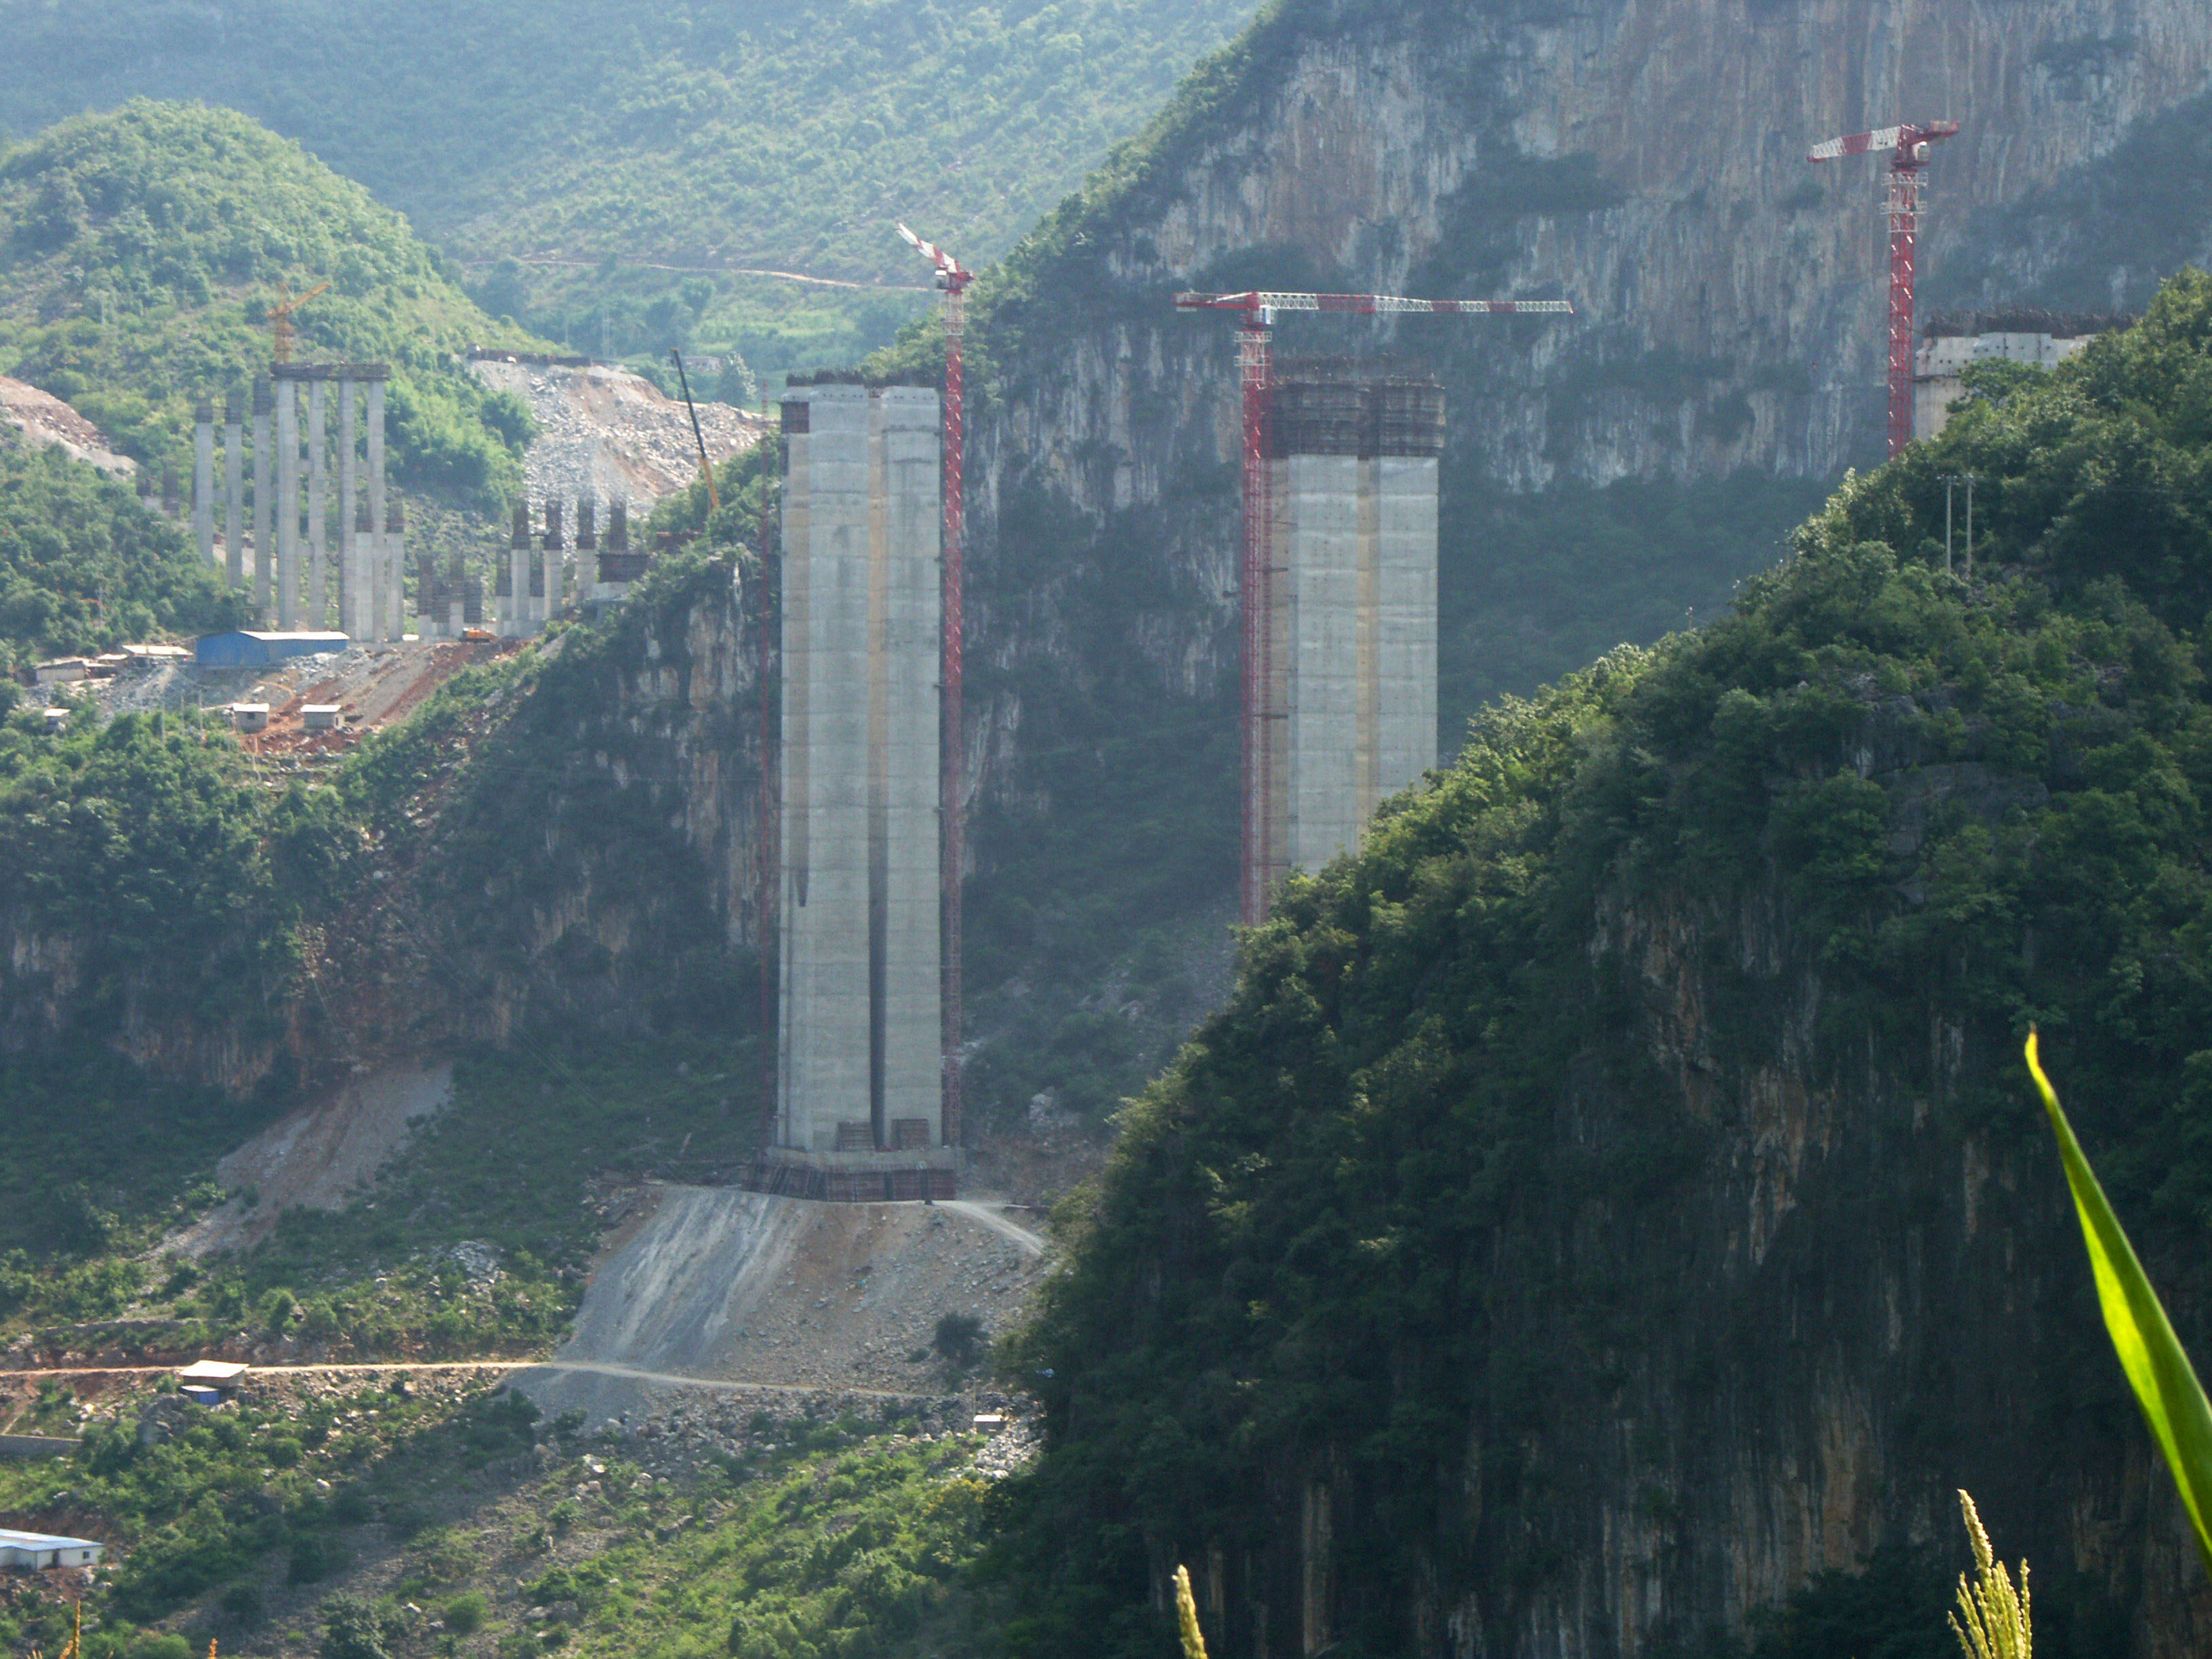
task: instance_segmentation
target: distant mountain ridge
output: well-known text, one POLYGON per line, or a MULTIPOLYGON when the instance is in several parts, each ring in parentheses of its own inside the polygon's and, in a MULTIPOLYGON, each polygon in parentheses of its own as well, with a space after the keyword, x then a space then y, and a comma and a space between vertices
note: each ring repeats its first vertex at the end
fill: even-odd
POLYGON ((1251 13, 1249 0, 1024 0, 992 4, 845 0, 832 5, 646 6, 635 0, 556 0, 523 8, 486 0, 394 0, 371 13, 307 0, 108 0, 65 6, 10 0, 0 10, 17 72, 0 92, 0 122, 21 136, 65 116, 141 94, 222 103, 249 113, 368 186, 461 258, 533 252, 785 268, 825 276, 923 286, 910 254, 886 234, 892 216, 916 217, 975 262, 999 256, 1118 141, 1139 127, 1194 60, 1221 45, 1251 13))

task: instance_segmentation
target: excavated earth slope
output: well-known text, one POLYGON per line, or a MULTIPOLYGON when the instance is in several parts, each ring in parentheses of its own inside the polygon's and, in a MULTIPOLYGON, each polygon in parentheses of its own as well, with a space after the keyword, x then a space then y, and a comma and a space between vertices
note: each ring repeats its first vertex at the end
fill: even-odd
POLYGON ((659 499, 688 486, 698 475, 698 442, 702 437, 709 459, 718 463, 750 447, 770 429, 769 422, 731 405, 710 401, 696 402, 700 430, 696 437, 686 409, 641 376, 609 366, 570 367, 486 359, 471 363, 471 371, 489 388, 512 392, 526 402, 539 429, 525 458, 526 485, 532 501, 549 497, 568 501, 587 493, 602 502, 626 499, 641 517, 659 499))
POLYGON ((587 1291, 570 1340, 549 1364, 515 1379, 549 1414, 580 1407, 594 1421, 657 1407, 687 1379, 916 1395, 945 1394, 950 1378, 931 1344, 941 1315, 974 1314, 988 1340, 1014 1322, 1043 1273, 1039 1240, 985 1205, 824 1204, 723 1188, 659 1186, 613 1237, 587 1291), (573 1370, 562 1361, 638 1373, 573 1370))

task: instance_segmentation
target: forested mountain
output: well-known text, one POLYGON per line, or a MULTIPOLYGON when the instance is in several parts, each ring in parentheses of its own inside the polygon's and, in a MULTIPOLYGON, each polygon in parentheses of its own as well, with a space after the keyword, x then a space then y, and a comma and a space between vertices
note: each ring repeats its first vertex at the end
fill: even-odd
POLYGON ((1237 994, 1135 1108, 1067 1274, 1016 1360, 1048 1402, 1053 1447, 1012 1507, 1001 1563, 1024 1610, 1012 1647, 1035 1656, 1159 1652, 1163 1575, 1190 1562, 1227 1650, 1498 1656, 1729 1652, 1747 1613, 1876 1550, 1886 1590, 1828 1583, 1765 1635, 1765 1654, 1939 1653, 1943 1547, 1914 1568, 1959 1486, 2035 1571, 2039 1654, 2180 1656, 2212 1638, 2187 1528, 2097 1333, 2098 1316, 2057 1163, 2017 1055, 2035 1022, 2109 1185, 2200 1355, 2212 1338, 2212 1106, 2205 1096, 2212 891, 2202 831, 2212 803, 2212 279, 2193 272, 2166 289, 2142 323, 2052 374, 1991 374, 1941 439, 1844 488, 1723 618, 1650 651, 1620 650, 1535 698, 1487 710, 1450 773, 1395 803, 1361 854, 1289 885, 1276 916, 1247 940, 1237 994), (1981 477, 1974 556, 1943 546, 1943 474, 1981 477))
POLYGON ((923 5, 852 0, 822 7, 768 0, 714 8, 575 0, 535 5, 394 0, 367 10, 320 0, 102 0, 86 5, 8 0, 0 14, 19 71, 0 95, 0 122, 21 137, 62 117, 139 94, 217 102, 246 112, 368 187, 472 270, 495 311, 535 321, 591 352, 663 349, 678 333, 738 347, 765 367, 805 366, 878 345, 926 299, 872 288, 927 289, 927 271, 890 232, 903 216, 979 264, 999 256, 1115 143, 1141 125, 1185 71, 1249 15, 1251 0, 935 0, 923 5), (733 275, 746 268, 784 270, 863 286, 804 289, 733 275))
POLYGON ((137 100, 108 114, 73 118, 0 155, 0 368, 67 399, 101 426, 125 453, 155 465, 183 456, 194 401, 244 389, 270 360, 267 308, 281 295, 331 286, 295 314, 299 356, 391 362, 397 368, 388 398, 398 480, 489 500, 520 481, 515 455, 528 416, 514 400, 488 398, 452 357, 466 343, 532 343, 479 312, 401 217, 286 141, 232 111, 137 100))

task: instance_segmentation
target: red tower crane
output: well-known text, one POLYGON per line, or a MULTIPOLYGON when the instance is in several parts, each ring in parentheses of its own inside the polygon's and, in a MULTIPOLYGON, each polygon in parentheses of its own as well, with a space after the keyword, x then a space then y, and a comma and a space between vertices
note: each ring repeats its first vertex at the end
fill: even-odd
POLYGON ((1894 458, 1910 443, 1913 435, 1914 288, 1917 222, 1920 209, 1921 174, 1928 161, 1932 143, 1955 135, 1960 127, 1955 120, 1895 125, 1813 145, 1808 160, 1816 163, 1847 156, 1887 151, 1891 160, 1886 207, 1890 232, 1887 454, 1894 458))
POLYGON ((1243 534, 1239 583, 1241 625, 1239 914, 1248 927, 1264 920, 1267 900, 1265 885, 1273 851, 1267 804, 1272 793, 1271 746, 1265 736, 1266 722, 1284 714, 1267 706, 1273 692, 1272 633, 1266 622, 1272 612, 1273 576, 1267 424, 1272 386, 1271 331, 1278 311, 1307 311, 1362 315, 1430 314, 1486 315, 1573 314, 1570 302, 1557 301, 1431 301, 1378 295, 1332 295, 1253 291, 1236 294, 1181 293, 1173 297, 1176 309, 1231 312, 1238 318, 1238 360, 1243 405, 1242 483, 1243 534))
POLYGON ((963 1139, 963 1063, 962 884, 964 850, 963 672, 963 644, 964 427, 962 347, 964 292, 975 276, 950 254, 898 223, 898 234, 935 267, 935 285, 945 293, 945 368, 942 409, 943 431, 941 781, 940 880, 943 933, 941 1133, 944 1145, 957 1147, 963 1139))

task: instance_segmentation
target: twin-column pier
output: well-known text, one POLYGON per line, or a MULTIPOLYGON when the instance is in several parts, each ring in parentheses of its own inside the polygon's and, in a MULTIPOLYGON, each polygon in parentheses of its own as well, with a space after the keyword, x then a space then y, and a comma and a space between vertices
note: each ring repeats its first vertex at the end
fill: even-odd
POLYGON ((932 389, 832 385, 792 388, 782 403, 787 462, 782 524, 781 870, 778 1073, 770 1157, 847 1182, 878 1180, 872 1171, 894 1165, 916 1186, 910 1196, 951 1190, 953 1152, 943 1146, 939 850, 941 459, 940 399, 932 389))

